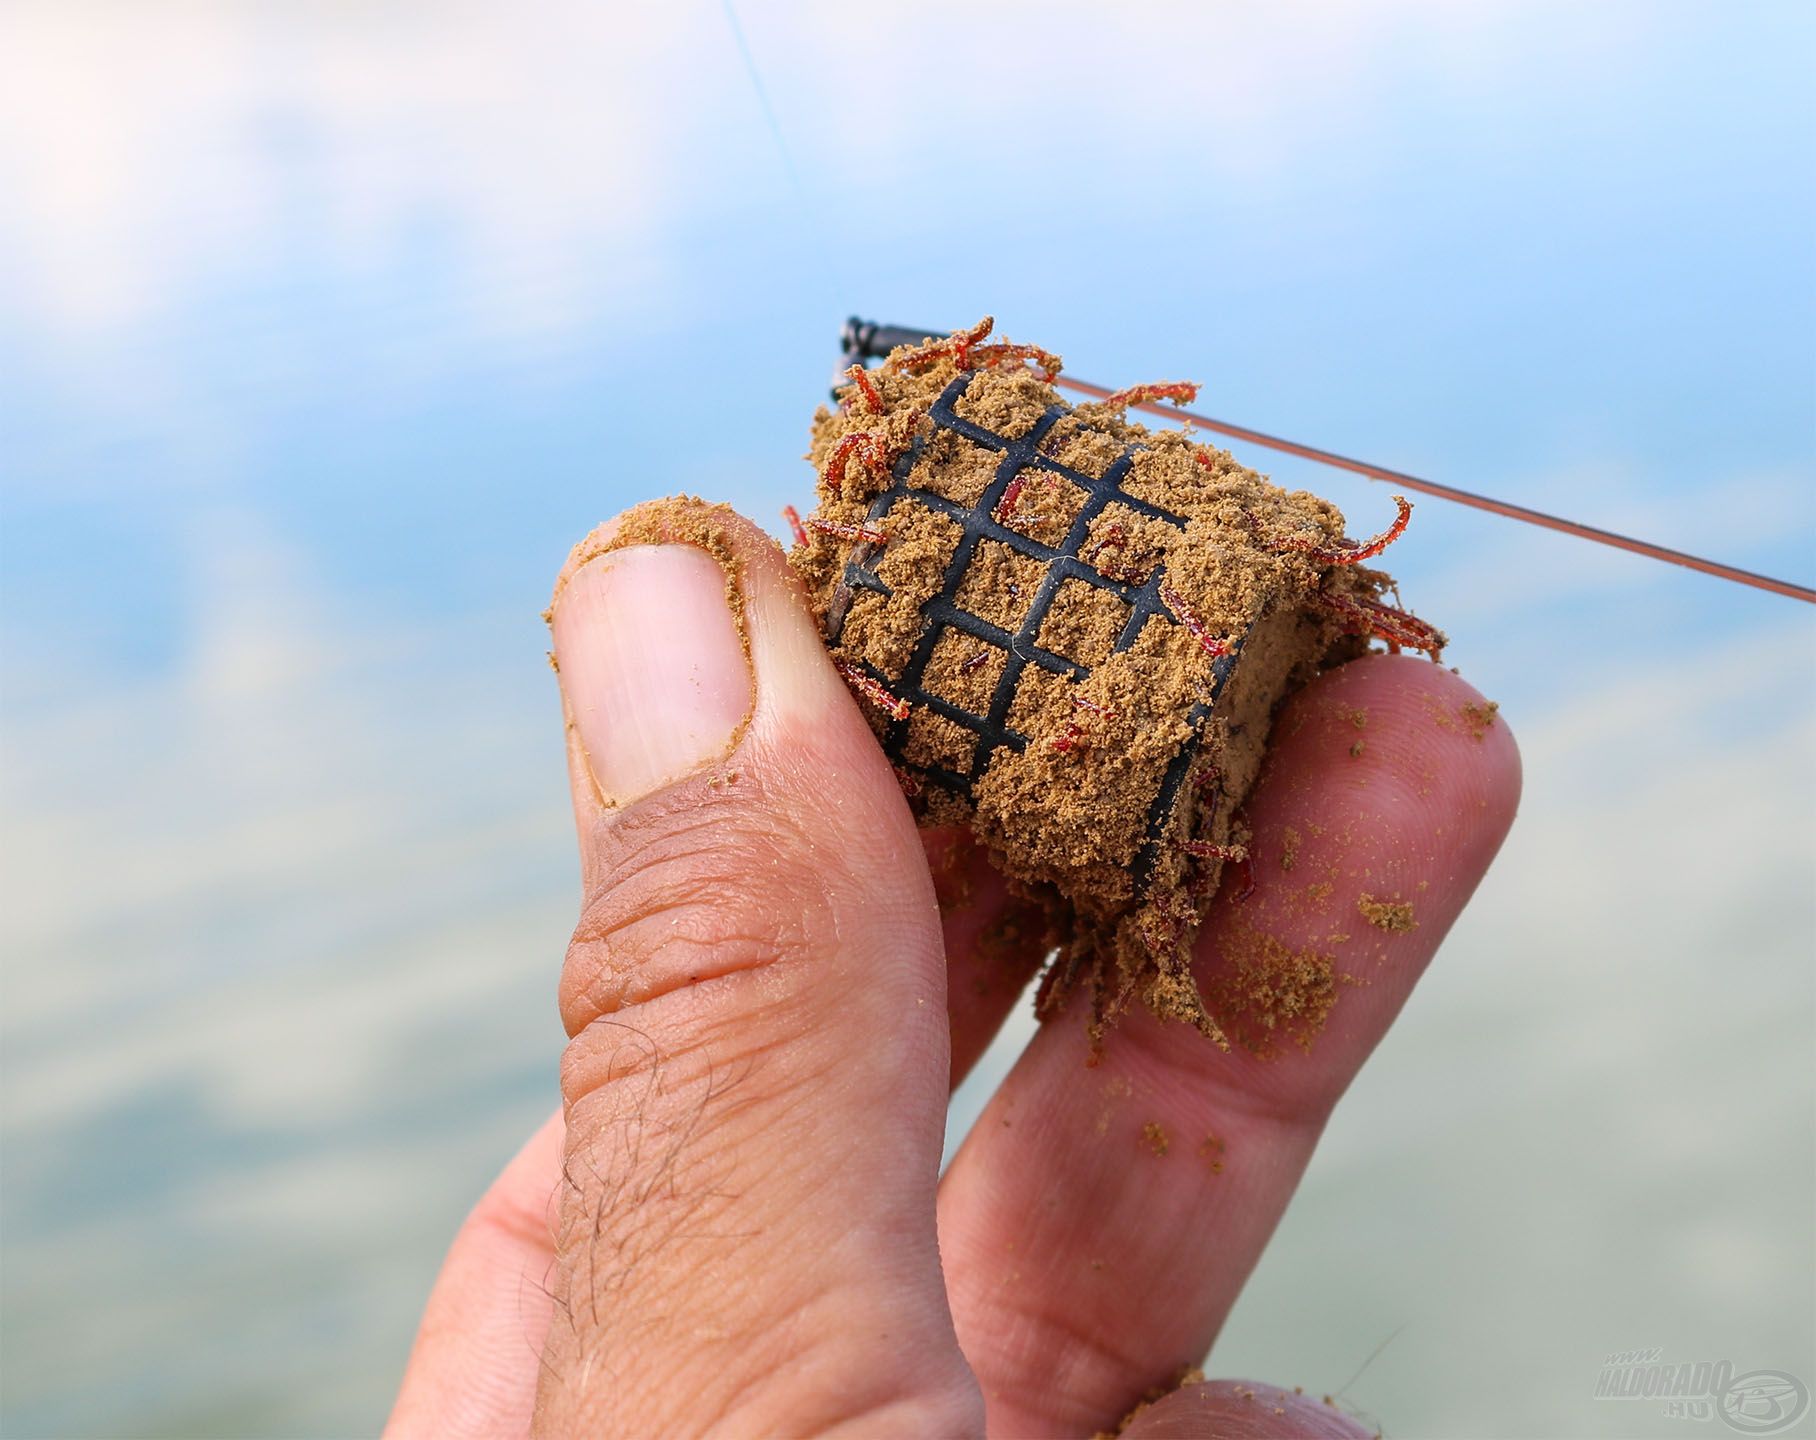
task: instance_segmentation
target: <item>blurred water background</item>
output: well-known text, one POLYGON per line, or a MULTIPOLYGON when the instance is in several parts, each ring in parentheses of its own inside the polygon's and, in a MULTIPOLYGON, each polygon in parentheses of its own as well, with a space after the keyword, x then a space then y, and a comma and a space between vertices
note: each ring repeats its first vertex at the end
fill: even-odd
MULTIPOLYGON (((0 577, 4 985, 0 998, 0 1428, 8 1435, 355 1435, 381 1424, 434 1268, 464 1208, 555 1099, 555 977, 576 899, 554 687, 537 614, 569 542, 631 500, 682 489, 729 500, 767 523, 811 486, 800 456, 846 314, 945 328, 985 314, 1100 382, 1196 377, 1210 413, 1809 582, 1816 531, 1816 9, 1805 3, 964 4, 743 6, 677 5, 11 2, 0 9, 0 577)), ((1528 796, 1503 860, 1330 1132, 1211 1369, 1335 1392, 1401 1436, 1723 1434, 1593 1390, 1606 1353, 1638 1347, 1815 1377, 1811 1039, 1816 1036, 1816 632, 1808 607, 1429 501, 1392 557, 1409 601, 1456 637, 1448 658, 1501 704, 1524 744, 1528 796)), ((1251 452, 1279 480, 1329 494, 1366 534, 1392 513, 1384 486, 1251 452)), ((956 1133, 1029 1026, 1024 1015, 955 1104, 956 1133)))

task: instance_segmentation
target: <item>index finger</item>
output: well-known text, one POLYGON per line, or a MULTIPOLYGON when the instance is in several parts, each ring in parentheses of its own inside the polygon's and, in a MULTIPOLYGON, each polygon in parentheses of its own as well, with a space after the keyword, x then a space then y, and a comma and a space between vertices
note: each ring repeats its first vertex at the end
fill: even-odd
POLYGON ((1280 714, 1268 766, 1250 804, 1256 889, 1239 903, 1226 883, 1199 940, 1198 984, 1235 1043, 1226 1054, 1189 1027, 1134 1013, 1107 1034, 1102 1063, 1090 1071, 1082 1005, 1045 1026, 978 1121, 942 1186, 940 1236, 960 1342, 985 1391, 993 1433, 1085 1434, 1116 1421, 1146 1389, 1202 1358, 1286 1205, 1332 1106, 1381 1037, 1495 853, 1512 819, 1519 789, 1518 750, 1483 698, 1451 673, 1421 660, 1377 658, 1352 663, 1313 681, 1280 714))

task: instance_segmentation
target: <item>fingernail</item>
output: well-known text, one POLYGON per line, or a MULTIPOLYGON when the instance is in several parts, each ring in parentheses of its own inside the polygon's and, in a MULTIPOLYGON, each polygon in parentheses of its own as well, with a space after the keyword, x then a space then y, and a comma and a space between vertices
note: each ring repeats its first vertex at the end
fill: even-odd
POLYGON ((624 805, 684 776, 726 752, 754 704, 752 671, 728 603, 726 573, 707 552, 689 545, 629 546, 591 560, 574 574, 556 599, 551 622, 556 659, 565 696, 596 783, 608 803, 624 805))

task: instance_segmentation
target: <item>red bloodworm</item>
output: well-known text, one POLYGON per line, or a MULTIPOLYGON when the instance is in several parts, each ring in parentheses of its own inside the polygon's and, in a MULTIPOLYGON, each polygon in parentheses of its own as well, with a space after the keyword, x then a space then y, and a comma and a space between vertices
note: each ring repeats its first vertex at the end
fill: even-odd
POLYGON ((1017 503, 1026 484, 1027 471, 1019 471, 1011 479, 993 511, 993 519, 999 524, 1005 524, 1013 514, 1017 503))
POLYGON ((1136 385, 1113 392, 1100 402, 1105 408, 1124 409, 1134 405, 1152 404, 1162 400, 1170 400, 1179 406, 1196 401, 1200 386, 1194 382, 1160 382, 1136 385))
MULTIPOLYGON (((1100 539, 1079 558, 1091 565, 1107 578, 1130 584, 1139 584, 1145 581, 1146 573, 1138 573, 1136 566, 1151 552, 1144 552, 1143 556, 1132 562, 1126 556, 1127 536, 1124 526, 1119 522, 1112 521, 1105 527, 1100 539), (1126 552, 1115 561, 1105 560, 1105 552, 1112 550, 1126 552)), ((1147 573, 1151 573, 1151 564, 1147 573)))
POLYGON ((837 670, 862 696, 897 721, 907 719, 911 709, 907 701, 896 696, 881 683, 858 668, 846 662, 836 662, 837 670))
POLYGON ((803 546, 810 544, 810 540, 797 509, 791 505, 783 505, 782 510, 782 515, 791 528, 796 544, 803 546))
POLYGON ((1246 857, 1231 862, 1240 887, 1232 897, 1233 902, 1239 904, 1246 902, 1257 888, 1253 873, 1252 861, 1246 857))
POLYGON ((1059 357, 1037 346, 1022 344, 998 343, 974 348, 968 353, 972 368, 985 368, 998 366, 1011 361, 1018 361, 1039 368, 1043 382, 1050 383, 1062 372, 1063 364, 1059 357))
POLYGON ((1327 565, 1351 565, 1380 554, 1405 531, 1413 508, 1403 496, 1392 496, 1399 514, 1388 528, 1368 541, 1360 544, 1346 540, 1330 542, 1320 535, 1293 534, 1271 537, 1267 543, 1274 549, 1300 551, 1319 563, 1327 565))
POLYGON ((895 363, 912 372, 932 364, 943 356, 950 356, 958 369, 965 370, 994 367, 1013 361, 1039 368, 1043 382, 1050 382, 1057 377, 1063 367, 1060 358, 1038 346, 1003 342, 987 345, 981 343, 993 330, 993 317, 986 317, 973 328, 955 332, 944 340, 931 341, 902 355, 895 363))
POLYGON ((970 369, 971 352, 993 329, 993 317, 986 316, 975 326, 968 330, 960 330, 954 333, 950 341, 954 361, 959 369, 970 369))
POLYGON ((1435 661, 1439 659, 1446 640, 1442 633, 1430 624, 1407 612, 1373 601, 1365 601, 1362 608, 1374 616, 1375 632, 1385 639, 1426 653, 1435 661))
POLYGON ((872 473, 881 476, 887 472, 888 462, 881 436, 868 432, 853 432, 844 436, 838 443, 825 469, 824 478, 829 488, 835 493, 841 493, 847 464, 854 454, 872 473))
POLYGON ((1445 640, 1441 633, 1428 623, 1409 613, 1373 600, 1362 600, 1318 589, 1310 591, 1312 600, 1341 618, 1351 622, 1352 633, 1372 634, 1397 651, 1402 646, 1424 652, 1435 662, 1439 660, 1445 640))
POLYGON ((834 537, 857 543, 866 543, 878 546, 886 544, 889 537, 886 532, 870 527, 826 520, 817 516, 808 518, 806 523, 809 528, 834 537))
POLYGON ((986 662, 990 653, 986 650, 979 652, 965 660, 959 667, 961 673, 970 673, 986 662))
POLYGON ((1393 499, 1399 512, 1388 528, 1370 540, 1352 549, 1346 549, 1344 556, 1335 563, 1352 564, 1378 555, 1396 540, 1407 529, 1413 506, 1404 496, 1394 495, 1393 499))
MULTIPOLYGON (((1062 734, 1054 739, 1053 748, 1062 753, 1070 752, 1084 737, 1084 728, 1077 720, 1068 722, 1062 734)), ((1077 708, 1104 719, 1113 720, 1117 717, 1115 711, 1082 698, 1074 697, 1072 703, 1077 708)))
POLYGON ((1201 917, 1188 898, 1181 901, 1181 910, 1175 911, 1170 900, 1162 897, 1157 899, 1154 910, 1164 929, 1164 945, 1156 945, 1149 929, 1145 926, 1142 933, 1150 948, 1158 952, 1177 951, 1187 931, 1197 926, 1201 917))
POLYGON ((1158 596, 1211 658, 1221 657, 1230 653, 1229 641, 1212 636, 1173 587, 1163 582, 1159 587, 1158 596))
POLYGON ((899 765, 891 765, 900 786, 907 797, 912 799, 920 796, 923 788, 919 779, 910 771, 899 765))
POLYGON ((1088 563, 1095 563, 1094 557, 1111 548, 1120 549, 1126 546, 1126 529, 1120 522, 1111 521, 1104 528, 1100 536, 1081 558, 1085 559, 1088 563))
POLYGON ((1193 785, 1203 804, 1203 824, 1207 827, 1213 824, 1223 796, 1221 785, 1221 771, 1214 765, 1209 765, 1194 778, 1193 785))
POLYGON ((951 356, 956 366, 961 370, 969 368, 970 353, 993 329, 993 317, 987 316, 969 330, 959 330, 942 340, 932 340, 902 355, 894 363, 911 371, 930 365, 943 356, 951 356))
POLYGON ((844 373, 857 386, 873 414, 881 414, 884 408, 880 395, 865 366, 860 362, 853 365, 844 373))
POLYGON ((1180 848, 1187 854, 1200 859, 1241 862, 1248 860, 1248 850, 1242 845, 1220 845, 1204 841, 1187 839, 1179 842, 1180 848))

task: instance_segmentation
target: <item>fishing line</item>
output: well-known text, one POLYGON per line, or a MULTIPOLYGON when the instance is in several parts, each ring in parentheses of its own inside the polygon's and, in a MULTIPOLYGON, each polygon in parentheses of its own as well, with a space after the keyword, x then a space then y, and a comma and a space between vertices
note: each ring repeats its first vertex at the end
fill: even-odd
POLYGON ((805 202, 807 198, 806 190, 782 131, 778 118, 731 0, 721 0, 722 10, 769 131, 798 198, 805 202))
MULTIPOLYGON (((830 238, 835 220, 807 186, 792 151, 733 0, 720 0, 721 11, 771 138, 796 199, 795 215, 798 232, 796 254, 810 263, 809 273, 815 278, 814 292, 830 294, 849 289, 854 280, 857 262, 848 249, 834 245, 830 238)), ((776 303, 773 292, 766 303, 776 303)))
MULTIPOLYGON (((1129 406, 1232 438, 1490 513, 1591 541, 1807 603, 1816 604, 1816 589, 1483 495, 1189 411, 1148 401, 1129 406)), ((884 356, 897 344, 912 344, 948 333, 877 324, 852 317, 842 333, 843 365, 884 356)), ((1117 392, 1111 389, 1061 373, 1052 383, 1100 400, 1117 392)))

